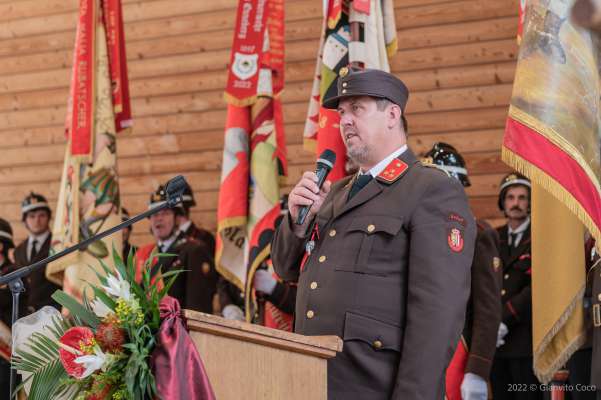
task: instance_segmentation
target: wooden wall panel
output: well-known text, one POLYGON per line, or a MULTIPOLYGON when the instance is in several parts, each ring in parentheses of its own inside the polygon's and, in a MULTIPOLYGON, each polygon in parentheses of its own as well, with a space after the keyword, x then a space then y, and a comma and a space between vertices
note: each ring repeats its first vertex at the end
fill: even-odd
MULTIPOLYGON (((144 210, 151 190, 174 174, 183 173, 193 185, 199 205, 193 212, 193 220, 210 229, 215 228, 226 107, 222 95, 225 84, 237 0, 178 0, 176 8, 172 0, 123 0, 132 101, 135 123, 133 132, 118 138, 120 181, 124 204, 133 214, 144 210)), ((496 202, 498 183, 508 169, 500 160, 500 147, 513 78, 516 58, 517 0, 395 0, 399 50, 391 62, 392 70, 406 82, 412 92, 407 110, 410 129, 409 143, 417 154, 422 153, 438 140, 454 144, 465 155, 473 184, 467 191, 476 215, 497 223, 501 221, 496 202)), ((11 220, 19 241, 26 235, 19 218, 19 202, 31 189, 45 194, 52 204, 56 204, 65 144, 63 131, 77 8, 77 0, 0 0, 0 216, 11 220)), ((321 26, 321 3, 313 0, 286 0, 286 88, 283 97, 290 170, 290 176, 283 190, 289 190, 305 169, 312 168, 314 157, 302 149, 302 134, 321 26)), ((134 228, 134 242, 139 244, 149 240, 147 220, 134 228)))

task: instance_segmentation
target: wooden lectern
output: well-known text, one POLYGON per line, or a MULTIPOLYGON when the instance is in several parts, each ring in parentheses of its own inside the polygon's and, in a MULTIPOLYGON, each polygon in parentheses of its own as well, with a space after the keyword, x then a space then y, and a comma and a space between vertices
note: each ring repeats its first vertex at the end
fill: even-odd
POLYGON ((201 356, 217 399, 221 400, 240 399, 252 399, 323 400, 327 399, 327 359, 333 357, 342 350, 342 340, 336 336, 305 336, 241 322, 228 320, 212 315, 185 310, 189 332, 201 356))

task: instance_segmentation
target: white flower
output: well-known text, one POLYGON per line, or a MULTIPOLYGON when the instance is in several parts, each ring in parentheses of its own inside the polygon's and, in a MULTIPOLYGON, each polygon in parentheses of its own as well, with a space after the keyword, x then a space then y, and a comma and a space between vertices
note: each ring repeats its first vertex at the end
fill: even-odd
POLYGON ((84 365, 85 371, 79 379, 83 379, 89 376, 98 370, 106 368, 110 362, 110 358, 96 345, 94 348, 94 354, 89 355, 85 355, 78 357, 73 362, 84 365))
POLYGON ((97 298, 91 302, 91 306, 94 313, 100 318, 104 318, 108 315, 113 312, 103 301, 97 298))
POLYGON ((103 289, 109 294, 117 298, 121 298, 126 301, 129 301, 131 297, 130 286, 129 282, 128 282, 122 278, 118 271, 115 271, 115 275, 111 274, 107 276, 107 286, 103 286, 103 289))

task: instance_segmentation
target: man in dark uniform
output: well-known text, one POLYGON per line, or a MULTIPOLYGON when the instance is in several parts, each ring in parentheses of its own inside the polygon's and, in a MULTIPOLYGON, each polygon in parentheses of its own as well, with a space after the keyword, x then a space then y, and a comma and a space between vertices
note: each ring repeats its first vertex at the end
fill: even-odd
POLYGON ((332 185, 327 181, 320 190, 315 172, 306 172, 289 194, 289 212, 277 230, 272 245, 272 257, 275 270, 285 280, 298 282, 295 322, 295 331, 305 335, 338 335, 344 340, 343 351, 328 362, 328 399, 395 399, 430 400, 443 398, 445 373, 459 339, 464 322, 476 232, 475 223, 461 184, 437 169, 423 166, 407 147, 404 113, 409 91, 398 78, 386 72, 375 70, 353 71, 342 69, 337 83, 338 95, 324 100, 324 107, 339 110, 341 134, 349 156, 359 167, 359 172, 332 185), (301 206, 311 207, 304 225, 295 225, 301 206))
MULTIPOLYGON (((177 229, 176 220, 176 214, 183 212, 181 206, 174 209, 164 209, 150 216, 151 230, 156 242, 140 248, 136 254, 136 259, 138 271, 143 269, 147 260, 151 259, 151 268, 155 271, 167 272, 171 270, 185 270, 176 279, 168 294, 178 300, 182 308, 208 313, 212 313, 212 300, 215 293, 218 275, 215 269, 210 251, 203 245, 187 237, 177 229), (157 256, 158 253, 176 254, 176 256, 157 256)), ((166 201, 166 193, 163 186, 159 186, 156 192, 151 195, 149 208, 155 207, 166 201)))
MULTIPOLYGON (((122 259, 126 262, 128 258, 130 251, 135 255, 138 248, 134 245, 132 246, 129 241, 131 233, 133 229, 132 224, 122 230, 123 247, 122 250, 122 259)), ((131 218, 127 210, 123 206, 121 209, 122 223, 131 218)))
POLYGON ((586 246, 586 261, 589 271, 587 276, 587 280, 592 280, 591 303, 592 337, 592 360, 590 384, 596 387, 596 399, 601 400, 601 258, 595 247, 595 240, 589 239, 586 246))
MULTIPOLYGON (((2 333, 0 336, 0 347, 2 347, 2 354, 6 357, 10 344, 6 340, 5 335, 11 327, 12 317, 11 313, 12 309, 12 296, 8 286, 0 287, 0 321, 2 333)), ((6 220, 0 218, 0 276, 14 271, 15 267, 11 262, 9 258, 9 250, 14 248, 12 228, 6 220)), ((10 362, 3 357, 0 357, 0 400, 10 400, 10 362)), ((9 335, 8 340, 11 340, 9 335)))
POLYGON ((533 372, 532 333, 531 265, 530 214, 530 181, 521 174, 511 173, 502 179, 498 203, 499 207, 504 213, 507 219, 507 224, 497 229, 500 239, 500 253, 503 266, 503 281, 501 293, 502 305, 502 322, 499 329, 499 343, 491 374, 494 399, 542 399, 542 391, 529 389, 538 386, 539 382, 533 372), (530 390, 510 391, 510 384, 524 385, 530 390))
MULTIPOLYGON (((456 361, 461 369, 456 375, 449 374, 452 368, 448 368, 447 383, 454 378, 463 378, 460 382, 460 391, 450 392, 448 386, 447 391, 449 398, 460 398, 464 400, 486 400, 488 396, 488 384, 492 362, 496 348, 498 327, 501 321, 501 292, 502 271, 499 253, 499 239, 497 233, 489 224, 482 220, 478 220, 476 243, 472 268, 471 293, 467 308, 465 324, 456 361), (464 368, 465 357, 462 355, 467 355, 467 361, 464 368)), ((423 161, 431 163, 461 182, 464 187, 471 187, 465 162, 460 153, 451 145, 444 143, 436 143, 426 155, 423 161)))
MULTIPOLYGON (((264 263, 255 273, 253 277, 253 286, 260 301, 258 309, 253 314, 252 322, 263 325, 269 325, 265 318, 265 301, 269 302, 282 312, 291 316, 294 312, 296 299, 297 289, 296 285, 291 283, 276 279, 269 270, 267 263, 264 263)), ((229 319, 245 321, 245 297, 241 290, 235 285, 221 276, 218 285, 218 290, 219 301, 223 317, 229 319)), ((288 210, 287 203, 288 196, 284 195, 281 199, 281 214, 275 222, 275 226, 277 227, 288 210)), ((290 317, 284 315, 283 319, 289 319, 290 317)), ((282 324, 288 328, 289 324, 282 324)))
MULTIPOLYGON (((52 235, 49 227, 51 216, 51 211, 44 196, 31 192, 23 201, 21 205, 22 220, 29 233, 28 238, 16 247, 14 255, 17 267, 24 267, 48 257, 49 253, 52 235)), ((37 270, 24 279, 25 291, 23 298, 27 314, 32 313, 47 305, 53 306, 60 310, 60 306, 50 296, 61 287, 46 279, 45 267, 37 270)))
POLYGON ((181 231, 188 237, 192 238, 206 246, 210 251, 214 258, 215 246, 215 239, 212 233, 196 226, 193 221, 190 220, 190 209, 196 206, 196 204, 193 192, 190 186, 186 182, 186 187, 183 194, 182 208, 182 212, 179 212, 176 218, 176 222, 179 229, 181 231))

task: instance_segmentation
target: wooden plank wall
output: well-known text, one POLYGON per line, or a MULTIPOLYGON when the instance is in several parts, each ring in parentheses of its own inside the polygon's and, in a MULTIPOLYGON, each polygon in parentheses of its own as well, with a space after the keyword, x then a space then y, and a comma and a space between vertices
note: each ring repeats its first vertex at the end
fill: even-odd
MULTIPOLYGON (((225 83, 237 0, 123 0, 135 128, 132 134, 121 136, 118 141, 119 166, 124 205, 134 214, 145 209, 149 193, 159 184, 175 174, 184 174, 192 184, 199 206, 193 211, 193 220, 209 229, 215 230, 225 109, 222 94, 225 83)), ((516 54, 517 0, 396 0, 396 17, 400 50, 392 61, 392 70, 407 83, 412 93, 408 107, 411 145, 417 153, 425 151, 437 140, 453 143, 466 156, 473 184, 468 190, 476 215, 498 223, 501 216, 496 207, 497 184, 508 169, 500 160, 500 144, 514 72, 516 54)), ((20 221, 19 202, 31 190, 45 194, 52 204, 56 203, 65 145, 63 131, 76 17, 77 0, 0 0, 0 216, 11 221, 19 240, 27 235, 20 221)), ((283 97, 290 168, 289 186, 297 181, 303 171, 313 167, 313 156, 302 150, 302 133, 321 25, 321 0, 286 0, 286 89, 283 97)), ((134 228, 134 243, 149 241, 148 226, 145 221, 134 228)))

